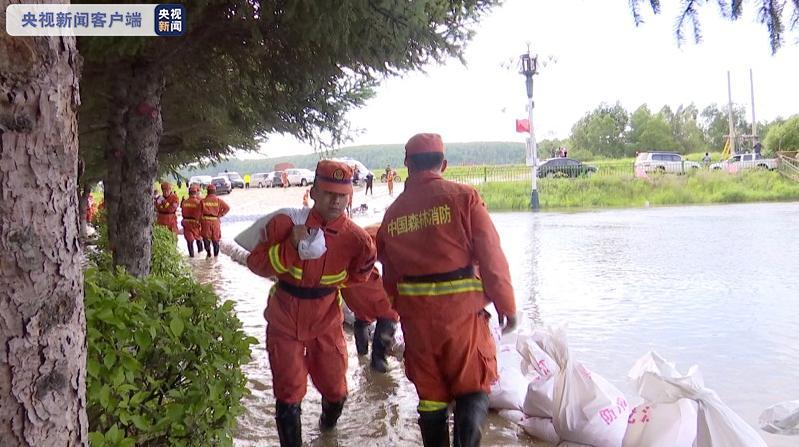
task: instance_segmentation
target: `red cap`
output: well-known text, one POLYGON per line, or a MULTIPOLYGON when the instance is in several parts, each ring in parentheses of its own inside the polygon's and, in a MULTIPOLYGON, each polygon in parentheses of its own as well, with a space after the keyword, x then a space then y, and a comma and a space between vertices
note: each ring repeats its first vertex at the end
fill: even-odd
POLYGON ((207 192, 212 193, 216 191, 216 186, 212 183, 206 186, 206 188, 207 192))
POLYGON ((328 160, 322 160, 317 163, 314 184, 323 190, 339 194, 353 194, 352 183, 353 172, 351 168, 345 163, 328 160))
POLYGON ((406 156, 422 153, 444 153, 444 145, 441 137, 439 134, 431 133, 419 133, 409 139, 405 146, 406 156))

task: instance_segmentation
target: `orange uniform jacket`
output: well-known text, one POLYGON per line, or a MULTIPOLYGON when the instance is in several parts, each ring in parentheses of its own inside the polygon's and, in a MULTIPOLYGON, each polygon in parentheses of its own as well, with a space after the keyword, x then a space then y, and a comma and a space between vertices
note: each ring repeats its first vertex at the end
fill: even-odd
POLYGON ((184 236, 187 241, 202 240, 201 229, 202 207, 202 202, 200 198, 196 196, 190 196, 183 201, 181 205, 182 215, 182 224, 184 231, 184 236))
POLYGON ((156 204, 157 218, 156 222, 158 224, 166 226, 176 234, 178 233, 177 220, 175 213, 179 205, 179 197, 173 192, 163 198, 166 199, 159 204, 156 204))
MULTIPOLYGON (((324 226, 327 251, 321 258, 309 260, 301 260, 296 248, 290 243, 290 235, 294 225, 288 216, 278 215, 267 224, 267 240, 260 242, 248 257, 247 266, 256 274, 266 277, 276 277, 281 281, 300 287, 329 287, 333 289, 346 283, 361 283, 368 279, 376 260, 375 248, 366 232, 343 215, 324 226)), ((335 290, 328 296, 317 299, 294 299, 285 291, 277 289, 266 310, 266 315, 270 328, 300 340, 309 339, 334 327, 340 327, 343 319, 337 300, 337 294, 335 290)), ((322 228, 319 214, 312 210, 306 223, 309 228, 322 228)))
POLYGON ((228 213, 230 208, 224 201, 211 192, 201 200, 202 204, 202 234, 204 239, 213 241, 217 241, 221 239, 221 224, 219 219, 228 213))
POLYGON ((384 284, 401 318, 411 317, 435 319, 477 312, 491 300, 499 311, 507 315, 515 315, 516 309, 507 261, 500 247, 499 238, 483 202, 473 187, 444 180, 440 175, 430 172, 416 173, 406 181, 406 189, 388 209, 378 233, 378 253, 383 266, 384 284), (447 273, 479 265, 479 279, 463 279, 454 281, 446 288, 431 286, 423 281, 403 282, 406 276, 424 276, 447 273), (403 295, 414 296, 413 300, 403 299, 403 295))
MULTIPOLYGON (((365 283, 352 285, 341 289, 342 297, 357 319, 369 322, 374 321, 379 318, 395 321, 399 321, 399 316, 393 308, 385 291, 379 271, 375 266, 370 274, 368 279, 365 283)), ((373 242, 376 244, 376 234, 380 225, 371 225, 364 228, 370 236, 373 242)))

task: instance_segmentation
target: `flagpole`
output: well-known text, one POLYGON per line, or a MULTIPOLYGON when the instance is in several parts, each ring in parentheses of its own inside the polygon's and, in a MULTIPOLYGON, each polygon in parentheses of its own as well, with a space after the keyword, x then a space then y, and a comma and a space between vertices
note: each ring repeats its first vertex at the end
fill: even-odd
POLYGON ((527 149, 526 160, 527 164, 531 169, 531 194, 530 207, 534 212, 540 209, 539 193, 537 188, 538 168, 538 164, 537 143, 535 139, 533 120, 533 111, 534 107, 533 94, 533 77, 537 72, 537 56, 531 56, 528 45, 528 52, 522 55, 520 60, 521 68, 521 74, 525 75, 526 79, 526 88, 528 100, 528 117, 529 135, 527 143, 527 149))

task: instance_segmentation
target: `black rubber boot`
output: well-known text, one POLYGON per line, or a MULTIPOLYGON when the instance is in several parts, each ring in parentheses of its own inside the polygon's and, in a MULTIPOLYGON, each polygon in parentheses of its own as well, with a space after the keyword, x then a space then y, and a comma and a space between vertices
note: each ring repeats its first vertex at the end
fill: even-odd
POLYGON ((192 241, 187 241, 187 245, 189 256, 193 258, 194 256, 194 242, 192 241))
POLYGON ((207 258, 211 258, 212 255, 211 250, 211 241, 209 240, 204 240, 203 243, 207 254, 207 258))
POLYGON ((302 440, 301 408, 300 404, 288 404, 278 401, 276 402, 276 423, 281 447, 301 447, 302 440))
POLYGON ((214 257, 217 257, 219 253, 220 249, 220 243, 217 239, 216 241, 212 241, 214 252, 214 257))
POLYGON ((197 250, 197 252, 198 254, 204 251, 203 241, 201 240, 196 240, 197 250))
POLYGON ((320 430, 325 431, 329 431, 334 429, 342 412, 346 398, 338 402, 331 402, 323 397, 322 400, 322 413, 319 422, 320 430))
POLYGON ((368 331, 370 324, 369 322, 362 320, 356 319, 353 325, 353 332, 356 346, 356 350, 359 356, 364 356, 368 354, 368 331))
POLYGON ((418 422, 422 437, 424 447, 449 447, 448 409, 446 408, 436 411, 420 411, 418 422))
POLYGON ((454 447, 475 447, 480 445, 482 433, 482 427, 487 415, 489 404, 488 396, 486 393, 478 392, 463 395, 456 398, 456 403, 454 421, 454 447))
POLYGON ((388 371, 387 351, 389 346, 393 345, 393 339, 396 329, 396 322, 386 319, 378 319, 374 334, 372 348, 371 367, 378 372, 384 373, 388 371))

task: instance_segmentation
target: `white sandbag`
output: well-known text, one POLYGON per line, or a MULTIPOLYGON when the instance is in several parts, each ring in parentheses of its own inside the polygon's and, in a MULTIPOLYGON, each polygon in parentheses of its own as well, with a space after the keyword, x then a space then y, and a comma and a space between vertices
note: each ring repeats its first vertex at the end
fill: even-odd
POLYGON ((531 417, 520 411, 516 410, 501 410, 499 413, 500 416, 518 425, 528 434, 536 438, 547 442, 551 444, 558 444, 560 440, 554 428, 552 419, 547 418, 531 417))
POLYGON ((561 370, 554 361, 530 336, 520 335, 515 346, 522 357, 522 372, 531 379, 528 385, 522 410, 529 416, 552 418, 554 405, 553 401, 555 377, 561 370))
POLYGON ((557 447, 592 447, 591 445, 573 442, 565 441, 558 444, 557 443, 557 447))
POLYGON ((528 384, 531 378, 524 375, 521 369, 522 358, 514 345, 506 344, 499 344, 497 347, 497 362, 498 380, 491 387, 489 395, 489 407, 498 410, 506 409, 511 410, 522 410, 527 391, 528 384))
POLYGON ((624 447, 691 447, 696 440, 698 406, 696 402, 684 398, 675 400, 662 399, 664 382, 655 380, 643 380, 645 373, 651 373, 658 377, 676 377, 681 376, 675 366, 653 352, 649 352, 638 360, 627 375, 646 402, 633 409, 628 419, 628 425, 623 444, 624 447))
POLYGON ((712 390, 704 386, 704 382, 698 367, 693 365, 685 375, 681 375, 674 366, 652 352, 637 361, 630 374, 638 386, 638 393, 651 403, 673 403, 683 399, 691 399, 698 404, 697 426, 695 447, 765 447, 766 443, 754 429, 722 402, 718 395, 712 390))
POLYGON ((760 415, 759 422, 761 429, 769 433, 785 435, 799 435, 799 400, 795 401, 791 401, 783 402, 768 408, 760 415))
POLYGON ((620 447, 627 427, 627 421, 630 409, 626 399, 622 392, 601 376, 590 371, 580 363, 570 357, 566 336, 563 328, 548 328, 544 330, 537 330, 532 337, 560 368, 555 380, 553 421, 555 429, 560 438, 566 441, 581 443, 597 447, 620 447))
MULTIPOLYGON (((234 238, 235 242, 248 251, 252 251, 259 242, 261 238, 261 233, 274 216, 281 214, 289 216, 295 225, 300 225, 305 224, 310 213, 311 208, 283 208, 258 219, 249 227, 234 238)), ((310 237, 301 241, 298 245, 298 252, 301 259, 305 260, 320 258, 326 251, 324 233, 318 229, 313 229, 309 231, 310 237)))

